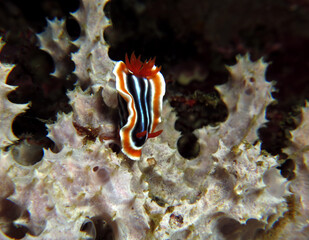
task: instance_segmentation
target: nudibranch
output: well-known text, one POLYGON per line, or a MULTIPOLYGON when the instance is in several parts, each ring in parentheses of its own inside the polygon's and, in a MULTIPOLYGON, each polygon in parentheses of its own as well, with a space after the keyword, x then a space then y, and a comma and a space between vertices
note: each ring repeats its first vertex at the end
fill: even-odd
POLYGON ((152 138, 158 136, 163 131, 155 131, 156 127, 161 121, 161 115, 163 99, 165 92, 165 81, 163 76, 160 72, 161 67, 155 67, 155 58, 144 62, 144 64, 140 59, 140 55, 137 59, 133 52, 129 61, 127 54, 125 57, 125 63, 120 61, 116 64, 113 72, 116 77, 116 88, 118 92, 118 100, 120 120, 120 130, 119 134, 121 139, 122 151, 126 155, 133 160, 139 160, 141 155, 142 147, 148 138, 152 138))

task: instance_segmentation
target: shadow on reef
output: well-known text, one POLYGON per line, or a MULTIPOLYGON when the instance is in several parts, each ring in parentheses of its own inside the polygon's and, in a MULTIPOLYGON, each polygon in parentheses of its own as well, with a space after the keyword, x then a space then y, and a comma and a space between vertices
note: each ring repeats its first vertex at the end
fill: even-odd
POLYGON ((96 240, 111 240, 115 239, 114 236, 113 231, 111 227, 107 222, 100 218, 96 217, 95 218, 87 219, 82 225, 80 229, 80 231, 87 233, 90 237, 95 237, 96 240))
MULTIPOLYGON (((41 224, 42 226, 37 225, 34 231, 27 227, 27 223, 31 222, 31 214, 26 210, 12 201, 7 199, 1 199, 0 202, 1 209, 0 212, 1 224, 0 229, 9 237, 13 239, 21 239, 25 237, 27 233, 33 236, 39 236, 45 227, 45 223, 41 224)), ((89 239, 98 240, 111 240, 115 239, 113 231, 111 227, 105 220, 100 217, 94 217, 92 218, 87 218, 80 227, 80 231, 85 233, 89 239)))

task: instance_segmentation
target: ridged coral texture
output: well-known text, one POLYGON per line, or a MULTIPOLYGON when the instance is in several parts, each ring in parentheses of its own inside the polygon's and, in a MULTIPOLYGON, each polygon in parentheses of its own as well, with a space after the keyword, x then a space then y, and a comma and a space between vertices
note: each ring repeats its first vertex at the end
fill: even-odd
POLYGON ((227 83, 217 88, 229 111, 229 116, 225 122, 216 127, 207 126, 195 131, 201 150, 197 157, 189 160, 182 157, 177 150, 177 141, 181 134, 173 128, 177 118, 168 102, 164 102, 162 122, 158 128, 164 131, 159 137, 148 140, 143 148, 141 161, 131 161, 122 154, 113 152, 110 147, 117 130, 114 114, 118 96, 114 89, 115 81, 112 71, 115 63, 108 57, 108 47, 103 37, 103 30, 110 24, 103 12, 104 1, 83 0, 79 10, 71 15, 79 22, 83 33, 77 41, 71 43, 66 33, 63 20, 49 21, 46 30, 39 35, 42 49, 50 53, 55 63, 55 76, 66 76, 66 63, 63 59, 69 52, 69 47, 72 43, 80 49, 71 56, 76 66, 75 73, 78 79, 77 87, 68 94, 73 111, 67 114, 58 114, 56 123, 48 125, 48 136, 56 144, 53 150, 44 150, 44 158, 34 165, 25 166, 17 162, 9 145, 17 140, 11 130, 12 121, 16 115, 26 110, 28 105, 13 104, 7 98, 7 94, 15 88, 6 84, 7 77, 14 66, 0 63, 0 120, 1 124, 0 205, 0 239, 11 239, 7 231, 10 225, 26 228, 28 233, 21 239, 99 239, 98 228, 109 228, 114 239, 125 240, 148 239, 264 239, 269 237, 269 233, 276 225, 277 239, 285 239, 287 233, 293 239, 307 239, 308 234, 309 198, 308 150, 309 118, 308 107, 303 110, 303 123, 293 134, 293 146, 285 151, 297 156, 296 178, 290 183, 280 175, 276 158, 261 150, 257 130, 265 121, 266 106, 273 101, 271 96, 272 84, 264 79, 268 64, 262 60, 252 62, 248 55, 237 57, 237 64, 227 67, 231 77, 227 83), (292 211, 288 202, 293 197, 297 206, 303 214, 290 219, 287 213, 292 211), (11 214, 4 214, 8 205, 15 209, 11 214), (88 87, 84 92, 81 86, 88 87), (89 135, 83 134, 86 128, 89 135))

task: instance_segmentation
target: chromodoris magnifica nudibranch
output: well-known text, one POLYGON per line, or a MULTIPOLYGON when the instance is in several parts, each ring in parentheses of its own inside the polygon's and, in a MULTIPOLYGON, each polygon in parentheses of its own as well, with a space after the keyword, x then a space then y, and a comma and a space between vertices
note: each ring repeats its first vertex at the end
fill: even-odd
POLYGON ((161 121, 161 116, 163 97, 165 93, 165 81, 163 76, 160 72, 161 67, 156 67, 154 64, 156 59, 150 59, 144 63, 140 61, 140 55, 137 59, 133 52, 129 61, 127 54, 124 61, 126 62, 119 61, 116 65, 113 72, 116 77, 116 88, 119 94, 118 95, 120 122, 120 133, 119 131, 122 147, 122 152, 126 154, 130 159, 136 160, 140 159, 142 147, 148 138, 157 137, 163 130, 155 132, 156 127, 161 121))

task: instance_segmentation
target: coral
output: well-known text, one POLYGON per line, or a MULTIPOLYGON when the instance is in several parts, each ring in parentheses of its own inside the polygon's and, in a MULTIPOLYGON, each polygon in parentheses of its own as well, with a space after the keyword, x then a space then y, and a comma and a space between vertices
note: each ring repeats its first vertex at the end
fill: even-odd
POLYGON ((0 178, 2 183, 0 191, 0 239, 9 239, 172 239, 262 239, 268 236, 276 229, 278 238, 295 232, 303 238, 308 230, 308 164, 307 143, 309 110, 305 107, 301 126, 293 132, 292 145, 286 151, 296 162, 295 179, 290 182, 279 173, 277 158, 261 150, 257 130, 266 122, 265 115, 266 108, 273 100, 271 96, 272 84, 264 79, 268 64, 262 60, 250 61, 249 55, 237 56, 235 65, 227 67, 230 77, 227 83, 216 88, 228 108, 228 118, 216 126, 205 126, 194 131, 200 147, 198 155, 189 160, 180 155, 176 146, 181 134, 173 128, 177 117, 167 100, 163 103, 162 122, 158 128, 164 131, 158 138, 149 139, 143 148, 141 161, 132 161, 120 152, 113 151, 111 146, 117 143, 117 94, 115 90, 115 77, 112 72, 115 63, 108 57, 108 46, 103 37, 103 31, 110 24, 103 12, 105 1, 93 0, 83 0, 78 11, 72 14, 82 27, 81 36, 73 43, 68 37, 62 20, 49 21, 45 32, 39 35, 42 48, 52 56, 55 63, 54 77, 65 77, 69 72, 71 47, 75 45, 79 50, 71 55, 75 66, 74 73, 77 77, 77 87, 67 93, 72 109, 71 113, 58 113, 56 122, 48 125, 48 136, 54 143, 53 149, 44 149, 44 155, 41 161, 31 161, 35 156, 28 149, 29 141, 18 142, 11 130, 13 118, 28 108, 30 104, 13 104, 7 98, 7 94, 15 88, 6 84, 7 78, 14 66, 0 63, 1 123, 0 178))
POLYGON ((309 215, 309 154, 308 150, 309 118, 309 111, 308 102, 306 102, 306 106, 302 112, 302 121, 300 125, 297 129, 292 132, 292 143, 289 147, 285 149, 285 152, 289 154, 289 158, 292 159, 295 163, 292 168, 295 168, 296 176, 291 182, 290 187, 290 191, 293 193, 297 207, 294 213, 294 217, 287 218, 285 225, 286 230, 281 236, 281 238, 292 239, 308 239, 309 235, 309 221, 308 223, 309 215))
MULTIPOLYGON (((19 104, 17 105, 12 103, 7 99, 7 95, 15 89, 17 88, 6 84, 7 77, 14 67, 14 65, 8 64, 0 64, 0 98, 1 96, 0 109, 1 114, 0 117, 1 127, 2 129, 0 135, 0 148, 4 147, 10 144, 17 139, 14 135, 11 129, 12 122, 17 115, 23 112, 28 108, 28 104, 19 104)), ((0 37, 0 52, 4 44, 0 37)))

